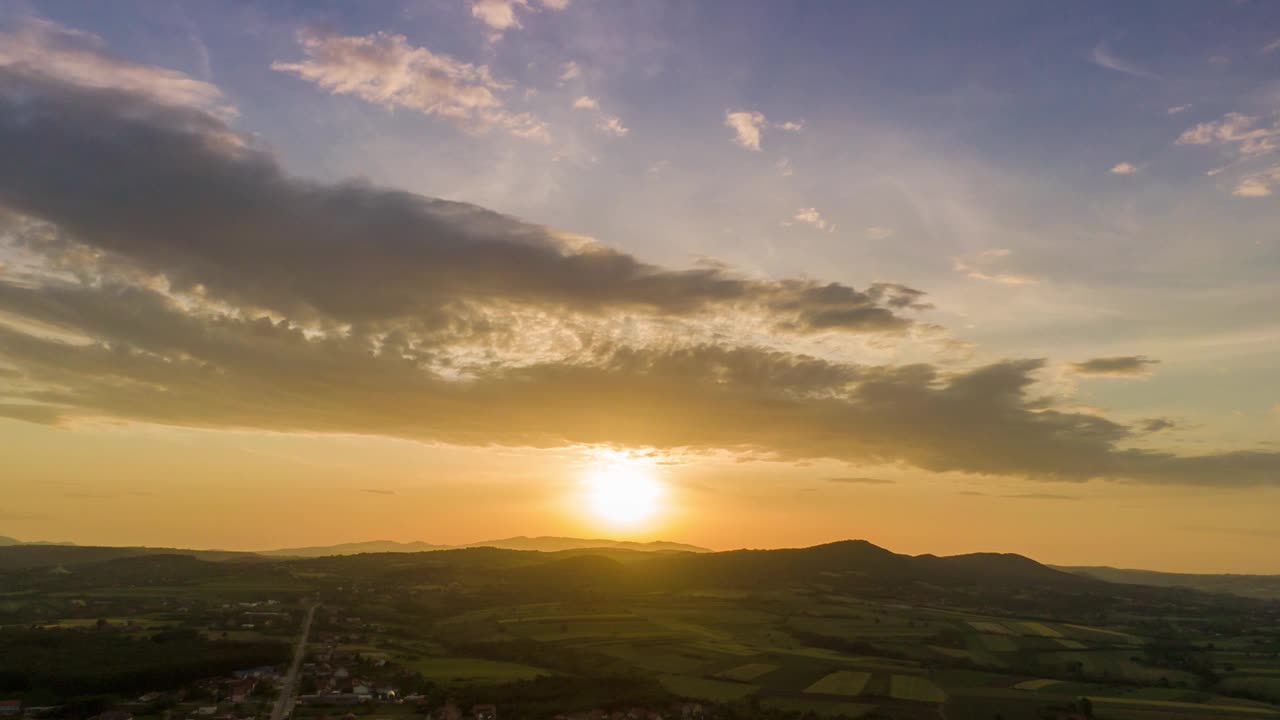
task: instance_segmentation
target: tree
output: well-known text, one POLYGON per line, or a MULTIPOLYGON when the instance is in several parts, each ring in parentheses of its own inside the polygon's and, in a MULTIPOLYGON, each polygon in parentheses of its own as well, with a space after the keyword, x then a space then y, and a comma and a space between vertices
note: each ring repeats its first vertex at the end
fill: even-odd
POLYGON ((1081 697, 1078 701, 1078 708, 1080 713, 1087 718, 1093 718, 1093 702, 1087 697, 1081 697))

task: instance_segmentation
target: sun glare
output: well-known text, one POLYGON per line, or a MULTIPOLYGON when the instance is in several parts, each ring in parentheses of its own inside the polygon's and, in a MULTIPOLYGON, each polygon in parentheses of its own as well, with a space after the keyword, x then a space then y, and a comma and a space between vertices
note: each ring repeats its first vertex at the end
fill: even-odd
POLYGON ((635 526, 650 520, 659 511, 664 488, 653 476, 650 468, 644 465, 630 462, 612 462, 593 467, 585 479, 587 504, 590 512, 597 520, 615 526, 635 526))

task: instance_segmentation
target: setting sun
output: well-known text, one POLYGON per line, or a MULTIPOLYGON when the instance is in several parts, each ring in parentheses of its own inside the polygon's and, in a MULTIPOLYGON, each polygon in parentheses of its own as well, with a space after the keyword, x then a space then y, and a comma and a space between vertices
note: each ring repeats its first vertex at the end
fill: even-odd
POLYGON ((651 519, 659 511, 664 488, 652 475, 650 469, 642 465, 630 462, 612 462, 593 467, 585 479, 587 504, 590 514, 599 521, 612 526, 635 526, 651 519))

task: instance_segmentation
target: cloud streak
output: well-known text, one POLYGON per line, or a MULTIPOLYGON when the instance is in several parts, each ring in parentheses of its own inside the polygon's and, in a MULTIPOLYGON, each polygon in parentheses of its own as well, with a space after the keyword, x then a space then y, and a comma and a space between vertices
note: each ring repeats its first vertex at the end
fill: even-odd
POLYGON ((548 126, 531 113, 508 111, 500 95, 512 86, 494 79, 487 66, 469 64, 424 48, 411 46, 404 36, 380 32, 364 36, 344 36, 313 30, 299 32, 298 41, 307 59, 295 62, 273 61, 271 69, 296 75, 335 95, 349 95, 389 108, 404 108, 449 121, 469 132, 487 132, 496 126, 515 136, 541 142, 550 142, 548 126))
POLYGON ((1128 61, 1122 59, 1113 54, 1106 42, 1100 42, 1093 50, 1091 56, 1093 62, 1100 67, 1135 77, 1154 79, 1158 76, 1128 61))
POLYGON ((1103 377, 1144 377, 1149 376, 1155 365, 1159 364, 1159 360, 1152 359, 1145 356, 1112 356, 1094 358, 1083 361, 1072 363, 1071 368, 1076 374, 1088 376, 1103 377))

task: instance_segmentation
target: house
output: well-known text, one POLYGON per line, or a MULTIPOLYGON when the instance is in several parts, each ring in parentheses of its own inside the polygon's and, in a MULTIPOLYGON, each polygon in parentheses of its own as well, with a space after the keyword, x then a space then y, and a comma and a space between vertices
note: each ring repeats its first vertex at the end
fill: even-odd
POLYGON ((247 678, 234 683, 230 687, 230 701, 237 704, 247 702, 257 685, 257 681, 251 678, 247 678))
POLYGON ((214 706, 204 706, 196 709, 196 714, 200 716, 211 717, 216 715, 218 709, 216 705, 214 706))
POLYGON ((10 717, 19 715, 21 712, 21 700, 0 700, 0 717, 10 717))

